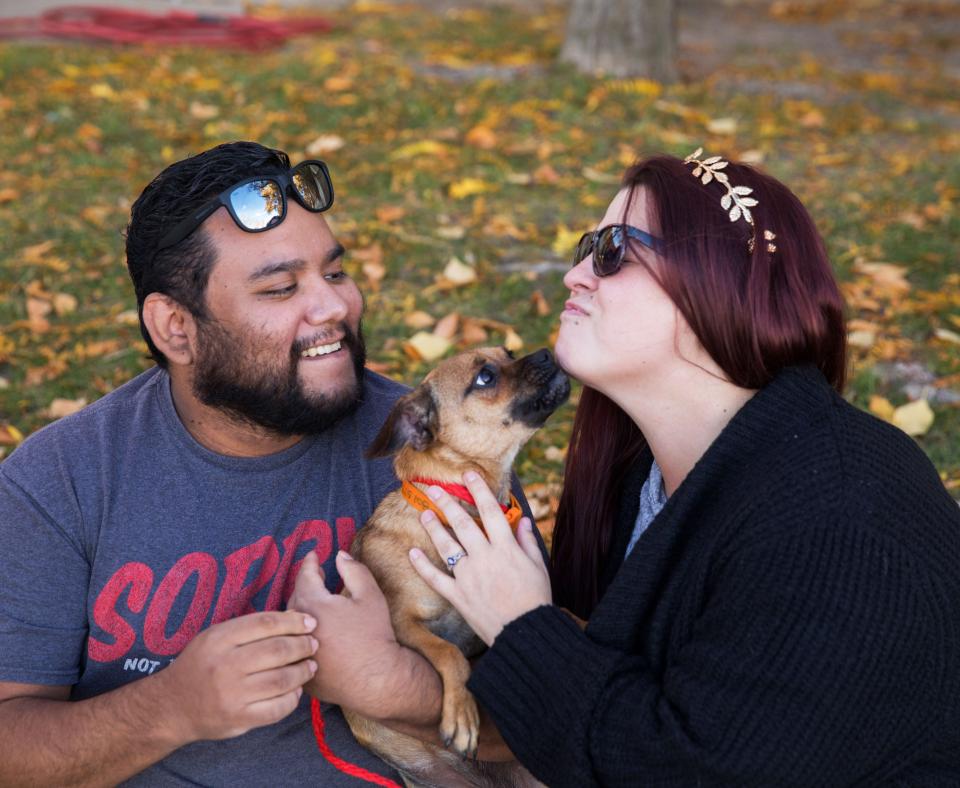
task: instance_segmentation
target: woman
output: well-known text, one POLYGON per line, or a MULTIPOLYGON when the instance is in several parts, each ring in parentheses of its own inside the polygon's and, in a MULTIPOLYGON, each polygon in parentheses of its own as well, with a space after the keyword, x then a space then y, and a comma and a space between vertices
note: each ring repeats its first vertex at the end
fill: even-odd
POLYGON ((469 685, 521 762, 547 785, 954 785, 960 767, 960 511, 913 440, 843 401, 845 337, 841 298, 821 240, 806 210, 789 190, 766 174, 698 152, 685 160, 656 156, 630 168, 596 232, 584 237, 565 282, 570 291, 555 349, 561 366, 584 383, 570 446, 549 575, 527 523, 514 540, 489 491, 474 479, 465 480, 481 509, 489 540, 444 491, 430 490, 455 531, 448 533, 428 511, 422 519, 442 556, 457 558, 452 576, 437 571, 417 553, 410 557, 425 579, 456 606, 490 648, 476 665, 469 685), (583 631, 563 607, 589 622, 583 631))

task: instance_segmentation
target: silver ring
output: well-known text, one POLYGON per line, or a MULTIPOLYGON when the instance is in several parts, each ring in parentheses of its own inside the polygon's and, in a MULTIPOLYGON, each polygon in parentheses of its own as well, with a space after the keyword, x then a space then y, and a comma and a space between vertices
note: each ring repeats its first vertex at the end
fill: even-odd
POLYGON ((461 559, 467 556, 467 553, 461 550, 446 558, 446 563, 451 571, 461 559))

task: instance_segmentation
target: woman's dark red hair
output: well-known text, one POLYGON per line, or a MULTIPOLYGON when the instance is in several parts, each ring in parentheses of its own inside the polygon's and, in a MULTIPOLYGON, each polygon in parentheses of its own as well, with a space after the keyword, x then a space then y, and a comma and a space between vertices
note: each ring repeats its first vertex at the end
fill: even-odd
MULTIPOLYGON (((775 179, 748 166, 731 162, 724 171, 733 185, 750 187, 758 204, 751 209, 756 230, 742 219, 732 222, 720 203, 726 189, 715 181, 705 185, 692 174, 694 166, 671 156, 656 156, 635 164, 623 175, 624 188, 647 190, 650 226, 665 242, 661 265, 652 273, 677 307, 709 355, 735 385, 756 390, 767 385, 785 366, 815 364, 838 391, 843 389, 846 367, 846 339, 843 301, 822 240, 808 212, 792 192, 775 179), (763 236, 765 229, 775 233, 776 252, 770 254, 763 236), (747 244, 756 231, 757 242, 751 254, 747 244)), ((646 445, 638 426, 614 403, 598 391, 585 386, 576 412, 554 534, 551 570, 555 602, 586 619, 599 599, 599 575, 609 553, 621 482, 646 445)))

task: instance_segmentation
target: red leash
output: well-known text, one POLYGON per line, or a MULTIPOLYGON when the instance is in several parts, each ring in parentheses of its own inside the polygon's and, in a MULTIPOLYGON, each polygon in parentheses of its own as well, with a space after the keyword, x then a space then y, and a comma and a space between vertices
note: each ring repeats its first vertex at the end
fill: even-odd
POLYGON ((355 764, 350 763, 334 755, 325 740, 325 731, 320 702, 315 698, 311 698, 311 713, 313 729, 319 750, 329 763, 342 772, 358 779, 388 788, 403 788, 399 784, 385 777, 367 770, 355 764))

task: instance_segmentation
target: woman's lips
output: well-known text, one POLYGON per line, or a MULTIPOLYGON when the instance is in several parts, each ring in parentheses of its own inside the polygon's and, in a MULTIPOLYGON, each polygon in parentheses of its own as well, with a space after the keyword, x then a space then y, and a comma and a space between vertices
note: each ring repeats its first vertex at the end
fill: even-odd
POLYGON ((587 316, 589 313, 571 300, 567 300, 564 305, 564 313, 580 316, 587 316))

